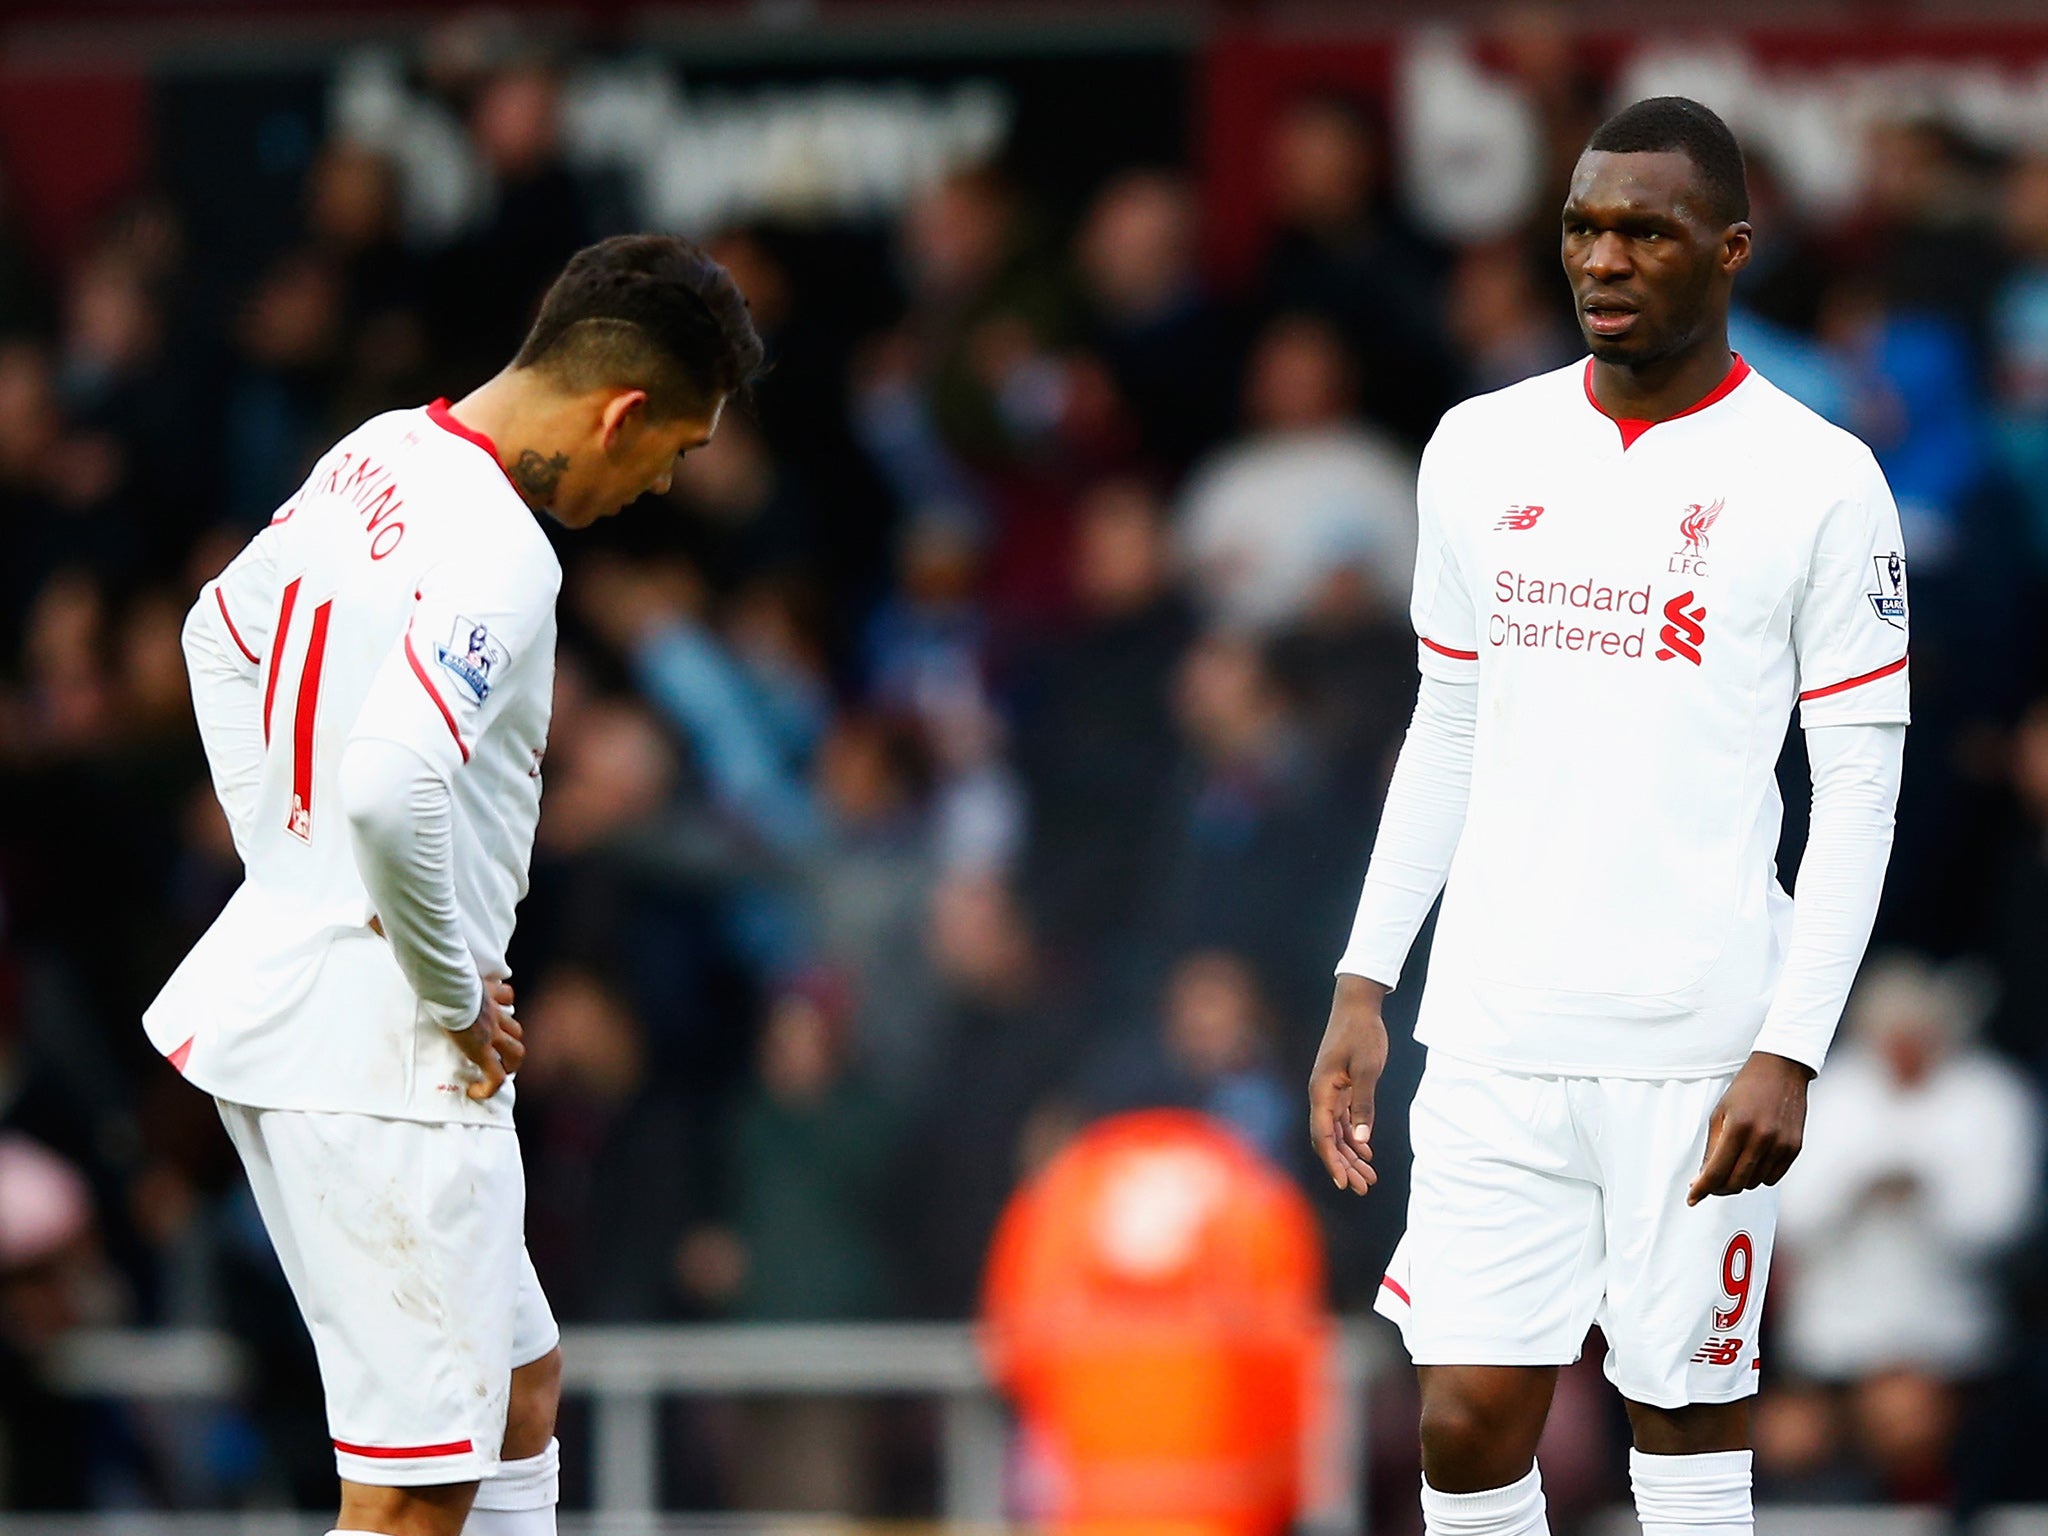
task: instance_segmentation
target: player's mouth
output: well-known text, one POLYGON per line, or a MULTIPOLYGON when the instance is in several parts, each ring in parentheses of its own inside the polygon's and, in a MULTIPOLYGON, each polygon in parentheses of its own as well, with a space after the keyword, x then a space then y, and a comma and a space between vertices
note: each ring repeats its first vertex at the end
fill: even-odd
POLYGON ((1638 318, 1638 313, 1634 308, 1606 298, 1598 298, 1587 301, 1581 308, 1588 329, 1599 336, 1614 337, 1623 335, 1632 329, 1638 318))

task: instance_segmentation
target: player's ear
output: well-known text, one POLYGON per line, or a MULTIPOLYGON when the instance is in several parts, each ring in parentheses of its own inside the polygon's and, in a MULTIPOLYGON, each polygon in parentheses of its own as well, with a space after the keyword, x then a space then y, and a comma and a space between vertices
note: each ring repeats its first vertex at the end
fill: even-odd
POLYGON ((1748 265, 1752 252, 1752 226, 1746 221, 1736 221, 1727 227, 1723 235, 1722 268, 1732 276, 1748 265))
POLYGON ((647 420, 648 395, 646 391, 637 388, 620 390, 609 397, 601 411, 600 426, 602 446, 608 452, 620 446, 622 439, 643 428, 647 420))

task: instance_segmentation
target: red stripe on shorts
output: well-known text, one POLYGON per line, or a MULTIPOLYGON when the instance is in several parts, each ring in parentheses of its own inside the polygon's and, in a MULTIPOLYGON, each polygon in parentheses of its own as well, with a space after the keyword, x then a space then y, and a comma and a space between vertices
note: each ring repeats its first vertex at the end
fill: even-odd
POLYGON ((349 1454, 378 1459, 403 1459, 437 1457, 472 1453, 473 1441, 466 1439, 459 1442, 413 1447, 367 1447, 334 1440, 335 1449, 349 1454))
POLYGON ((1380 1286, 1390 1291, 1404 1304, 1413 1306, 1408 1292, 1390 1277, 1383 1276, 1380 1286))

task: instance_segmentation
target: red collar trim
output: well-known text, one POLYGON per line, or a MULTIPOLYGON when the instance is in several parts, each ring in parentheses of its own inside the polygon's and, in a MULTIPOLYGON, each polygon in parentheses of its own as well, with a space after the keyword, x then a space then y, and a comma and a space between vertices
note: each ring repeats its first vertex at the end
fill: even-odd
POLYGON ((430 421, 444 430, 473 444, 488 454, 492 461, 507 478, 508 484, 512 482, 499 457, 497 448, 492 438, 466 425, 453 416, 449 401, 444 397, 435 400, 426 407, 426 413, 430 421))
MULTIPOLYGON (((1660 422, 1642 419, 1612 417, 1599 402, 1594 391, 1594 358, 1588 357, 1583 375, 1586 398, 1595 410, 1612 420, 1620 433, 1624 450, 1630 447, 1641 435, 1660 422)), ((1737 352, 1727 375, 1715 388, 1693 405, 1662 420, 1674 420, 1700 412, 1724 399, 1749 376, 1753 370, 1737 352)))

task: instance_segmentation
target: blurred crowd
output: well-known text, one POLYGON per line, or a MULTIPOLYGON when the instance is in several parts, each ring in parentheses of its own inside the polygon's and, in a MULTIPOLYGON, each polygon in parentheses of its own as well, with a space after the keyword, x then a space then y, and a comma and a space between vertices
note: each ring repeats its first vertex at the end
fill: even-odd
MULTIPOLYGON (((1394 194, 1380 104, 1316 93, 1279 111, 1267 147, 1274 222, 1254 281, 1224 292, 1204 280, 1200 195, 1185 165, 1131 165, 1063 208, 994 162, 933 180, 892 221, 696 230, 749 294, 774 370, 660 499, 560 546, 565 568, 558 688, 534 878, 512 957, 531 1060, 518 1085, 533 1259, 564 1322, 961 1318, 973 1311, 987 1239, 1015 1181, 1093 1117, 1148 1104, 1199 1107, 1306 1177, 1300 1092, 1415 682, 1407 600, 1416 454, 1447 404, 1581 356, 1550 224, 1462 250, 1420 236, 1394 194)), ((516 56, 430 79, 489 181, 471 224, 430 248, 402 234, 399 165, 339 135, 317 150, 290 238, 227 262, 193 245, 184 209, 148 185, 106 211, 86 249, 51 269, 0 207, 0 1285, 0 1508, 331 1497, 310 1357, 212 1107, 147 1050, 137 1015, 240 877, 191 723, 177 635, 186 605, 337 436, 373 412, 461 394, 500 366, 561 260, 617 220, 560 155, 550 61, 516 56), (62 1399, 45 1373, 54 1341, 92 1323, 208 1325, 241 1335, 258 1365, 244 1411, 155 1417, 62 1399)), ((1875 181, 1853 220, 1815 228, 1755 163, 1757 260, 1739 285, 1738 347, 1762 372, 1872 443, 1901 504, 1914 568, 1916 720, 1880 946, 1814 1101, 1809 1152, 1787 1189, 1759 1475, 1765 1497, 1987 1500, 2048 1494, 2031 1439, 2048 1429, 2048 1249, 2035 1229, 2048 1049, 2048 659, 2031 621, 2048 579, 2048 158, 1997 158, 1937 121, 1882 125, 1875 181)), ((1380 1193, 1341 1204, 1315 1179, 1340 1306, 1362 1311, 1403 1218, 1402 1110, 1420 1063, 1401 1046, 1383 1093, 1380 1193)), ((1568 1376, 1551 1451, 1558 1500, 1614 1495, 1616 1422, 1568 1376)), ((1587 87, 1555 93, 1545 154, 1558 185, 1603 105, 1587 87)), ((850 1454, 823 1483, 837 1500, 887 1506, 890 1480, 850 1454)), ((744 1503, 757 1476, 707 1455, 709 1498, 744 1503)), ((1789 878, 1801 834, 1804 773, 1795 738, 1787 756, 1789 878)), ((1386 1410, 1389 1466, 1414 1419, 1386 1410)))

